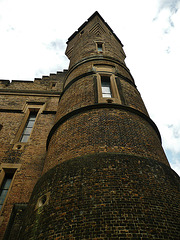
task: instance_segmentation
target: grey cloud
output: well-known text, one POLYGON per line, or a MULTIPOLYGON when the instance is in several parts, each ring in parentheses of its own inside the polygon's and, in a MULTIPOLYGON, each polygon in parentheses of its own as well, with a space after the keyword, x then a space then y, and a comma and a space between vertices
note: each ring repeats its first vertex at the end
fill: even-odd
POLYGON ((53 41, 48 44, 48 48, 52 49, 56 51, 60 50, 64 50, 65 48, 65 44, 62 40, 58 39, 57 39, 53 41))
POLYGON ((171 27, 174 27, 174 24, 171 18, 172 16, 172 15, 176 14, 180 7, 180 0, 159 0, 159 8, 158 6, 157 14, 153 20, 154 21, 156 21, 158 19, 159 15, 160 14, 162 10, 167 9, 168 9, 170 14, 169 19, 169 23, 171 27))
POLYGON ((171 27, 174 27, 174 24, 170 16, 169 19, 169 23, 171 27))
POLYGON ((174 129, 173 130, 173 134, 174 138, 180 138, 180 130, 176 128, 174 129))
POLYGON ((172 125, 174 124, 170 124, 169 123, 168 128, 172 130, 173 136, 175 138, 180 138, 180 131, 179 127, 172 125))
POLYGON ((179 8, 180 0, 160 0, 159 3, 159 12, 163 9, 169 9, 171 13, 171 14, 175 14, 177 12, 179 8))
POLYGON ((16 29, 12 26, 8 26, 7 31, 8 32, 14 31, 16 29))
MULTIPOLYGON (((169 34, 172 28, 174 28, 174 24, 172 16, 175 14, 176 14, 180 7, 180 0, 159 0, 159 5, 156 16, 154 17, 153 21, 157 21, 161 13, 161 11, 163 11, 165 9, 169 11, 168 21, 168 25, 164 26, 164 28, 163 33, 165 34, 169 34)), ((166 52, 169 53, 169 51, 166 52)))
POLYGON ((168 54, 171 53, 171 49, 169 45, 167 49, 166 50, 167 55, 168 54))

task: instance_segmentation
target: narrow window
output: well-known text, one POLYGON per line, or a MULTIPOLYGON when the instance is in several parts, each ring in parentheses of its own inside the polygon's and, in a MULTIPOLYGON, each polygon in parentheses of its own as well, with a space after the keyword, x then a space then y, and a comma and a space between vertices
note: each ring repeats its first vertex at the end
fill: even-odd
POLYGON ((56 87, 56 83, 54 81, 53 84, 52 82, 50 86, 52 90, 53 89, 56 87))
POLYGON ((31 111, 29 115, 28 119, 26 123, 26 125, 20 139, 20 142, 27 142, 31 133, 33 126, 35 122, 36 117, 38 112, 33 112, 31 111))
POLYGON ((101 43, 97 43, 97 46, 98 52, 102 52, 103 50, 103 44, 101 43))
POLYGON ((97 100, 98 103, 116 103, 121 104, 121 100, 119 94, 116 81, 115 72, 116 71, 115 66, 106 64, 95 64, 93 67, 96 72, 96 81, 95 81, 97 85, 96 88, 97 88, 97 92, 95 92, 95 97, 96 95, 98 99, 97 100))
POLYGON ((110 77, 108 76, 101 76, 101 81, 102 95, 103 98, 112 98, 111 85, 110 81, 110 77))
POLYGON ((13 173, 5 173, 4 179, 1 186, 0 191, 0 211, 2 207, 4 202, 10 186, 13 176, 13 173))

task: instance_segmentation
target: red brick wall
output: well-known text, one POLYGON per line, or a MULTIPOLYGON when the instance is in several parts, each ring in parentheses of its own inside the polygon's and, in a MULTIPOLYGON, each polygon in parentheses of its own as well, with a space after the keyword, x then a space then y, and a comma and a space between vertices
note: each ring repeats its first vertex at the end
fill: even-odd
POLYGON ((180 182, 178 176, 166 165, 148 158, 131 156, 120 154, 100 153, 72 159, 56 166, 45 174, 36 185, 27 210, 25 222, 20 239, 77 239, 163 239, 165 240, 170 239, 179 240, 179 207, 178 200, 180 196, 178 186, 180 182), (49 203, 35 210, 38 198, 50 191, 49 203))
POLYGON ((0 239, 2 239, 7 226, 13 205, 19 203, 27 203, 31 195, 34 186, 41 175, 46 154, 46 142, 48 134, 54 123, 54 119, 58 104, 59 98, 59 94, 62 90, 65 73, 64 71, 61 76, 60 72, 43 80, 37 79, 33 82, 15 81, 5 85, 6 81, 2 81, 0 92, 0 123, 3 127, 0 131, 0 164, 11 164, 11 168, 15 164, 20 164, 20 168, 16 173, 12 183, 12 185, 0 214, 0 239), (23 109, 27 102, 45 103, 44 112, 38 115, 29 141, 25 143, 23 148, 19 150, 15 149, 14 147, 16 143, 15 139, 25 116, 23 109), (55 89, 51 89, 51 82, 57 82, 55 89))

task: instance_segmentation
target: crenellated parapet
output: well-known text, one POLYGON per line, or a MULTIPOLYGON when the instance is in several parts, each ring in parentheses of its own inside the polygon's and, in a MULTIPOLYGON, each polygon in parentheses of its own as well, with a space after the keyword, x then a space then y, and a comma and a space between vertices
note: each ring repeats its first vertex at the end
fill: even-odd
POLYGON ((42 76, 42 78, 35 78, 34 81, 24 80, 11 80, 13 81, 7 80, 0 80, 0 91, 4 92, 13 91, 20 91, 18 90, 25 91, 49 91, 62 92, 63 90, 63 86, 64 82, 67 72, 67 70, 65 70, 60 72, 60 71, 56 73, 52 73, 48 76, 42 76))

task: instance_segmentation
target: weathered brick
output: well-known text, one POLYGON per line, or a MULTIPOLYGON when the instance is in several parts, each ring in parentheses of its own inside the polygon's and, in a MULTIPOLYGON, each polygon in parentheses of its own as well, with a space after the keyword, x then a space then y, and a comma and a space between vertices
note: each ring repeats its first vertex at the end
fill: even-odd
POLYGON ((68 39, 66 54, 70 60, 69 70, 36 79, 32 82, 0 80, 1 103, 0 114, 1 133, 0 138, 0 160, 2 164, 19 164, 10 190, 1 212, 0 221, 0 239, 2 239, 7 226, 5 239, 21 240, 70 239, 74 240, 91 239, 95 240, 124 239, 179 239, 180 233, 179 215, 180 187, 180 178, 170 167, 162 147, 160 134, 155 124, 150 118, 135 84, 132 76, 124 61, 125 57, 122 43, 97 12, 68 39), (28 142, 18 148, 15 141, 20 130, 26 114, 25 107, 27 103, 41 104, 45 107, 38 116, 28 142), (104 99, 101 92, 101 78, 103 74, 110 77, 112 97, 104 99), (102 43, 102 51, 97 51, 97 43, 102 43))

